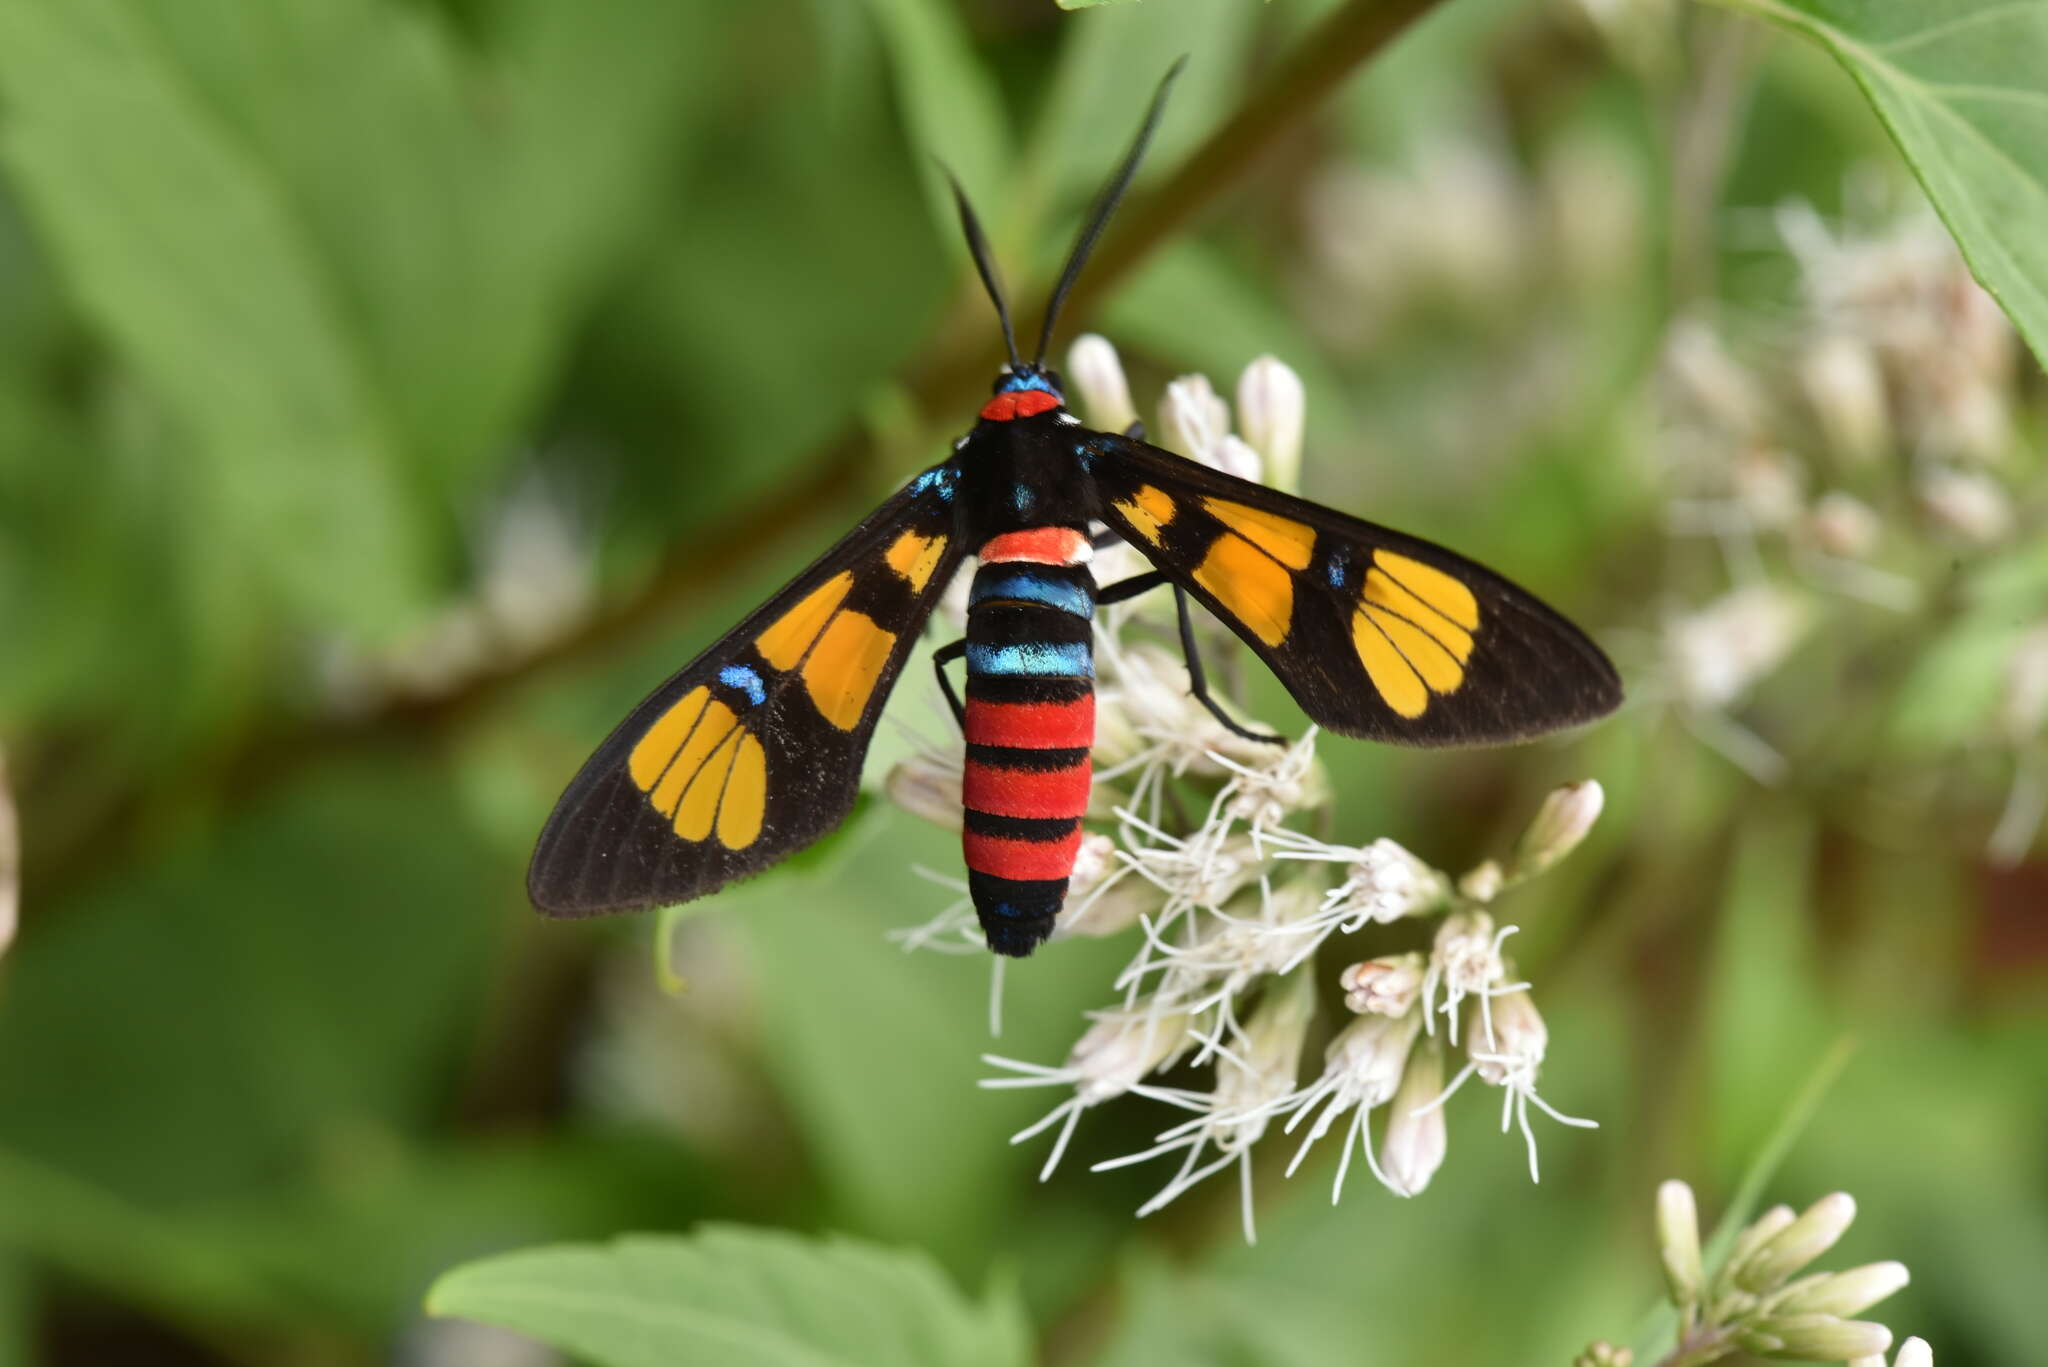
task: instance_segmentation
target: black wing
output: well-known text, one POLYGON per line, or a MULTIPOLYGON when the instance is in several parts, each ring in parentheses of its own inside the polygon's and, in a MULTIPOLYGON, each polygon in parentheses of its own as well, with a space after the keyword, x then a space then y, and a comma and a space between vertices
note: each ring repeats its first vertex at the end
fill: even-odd
POLYGON ((863 756, 891 686, 961 558, 952 505, 956 471, 948 463, 917 477, 766 603, 642 702, 593 755, 565 791, 539 838, 527 878, 535 907, 551 915, 579 915, 683 902, 765 868, 838 826, 856 799, 863 756))
POLYGON ((1621 703, 1621 683, 1610 661, 1579 629, 1530 594, 1492 572, 1435 545, 1229 475, 1127 437, 1096 433, 1084 448, 1107 525, 1241 636, 1276 674, 1312 720, 1337 733, 1417 746, 1477 745, 1521 740, 1602 717, 1621 703))

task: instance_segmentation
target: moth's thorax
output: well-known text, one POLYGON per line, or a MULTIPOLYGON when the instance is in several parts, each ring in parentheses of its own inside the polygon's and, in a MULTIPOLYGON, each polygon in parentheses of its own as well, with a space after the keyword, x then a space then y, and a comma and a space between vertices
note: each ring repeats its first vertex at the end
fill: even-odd
MULTIPOLYGON (((959 506, 969 544, 975 546, 1003 532, 1041 526, 1084 527, 1095 514, 1094 486, 1079 457, 1080 441, 1091 434, 1055 405, 1031 414, 1001 419, 984 418, 959 444, 955 460, 960 482, 959 506)), ((1042 397, 1042 391, 1019 391, 1025 397, 1042 397)), ((997 401, 1019 397, 999 394, 997 401)))

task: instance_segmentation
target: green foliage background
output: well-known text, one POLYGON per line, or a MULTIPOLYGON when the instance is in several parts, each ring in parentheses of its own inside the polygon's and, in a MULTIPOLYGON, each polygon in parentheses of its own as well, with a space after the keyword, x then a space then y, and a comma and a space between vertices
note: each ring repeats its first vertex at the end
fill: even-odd
MULTIPOLYGON (((1546 1094, 1603 1129, 1550 1134, 1540 1187, 1475 1095, 1455 1104, 1450 1164, 1416 1201, 1267 1173, 1261 1243, 1241 1247, 1229 1191, 1133 1223, 1149 1174, 1085 1172, 1158 1128, 1137 1104, 1094 1114, 1053 1182, 1007 1140, 1040 1100, 980 1090, 986 965, 901 954, 881 937, 940 899, 908 866, 950 867, 953 839, 877 803, 819 853, 717 899, 681 936, 682 998, 653 991, 646 922, 541 924, 523 902, 524 853, 561 784, 621 711, 920 463, 969 413, 995 355, 930 163, 936 152, 973 188, 1013 279, 1042 276, 1170 57, 1194 55, 1144 184, 1164 184, 1329 4, 1175 0, 1067 14, 1026 0, 586 0, 0 0, 0 728, 24 835, 22 932, 0 968, 0 1364, 479 1362, 420 1309, 432 1278, 468 1259, 542 1243, 725 1224, 840 1235, 915 1250, 988 1308, 967 1307, 924 1264, 849 1246, 821 1270, 772 1240, 754 1254, 795 1280, 896 1279, 932 1306, 923 1361, 1560 1364, 1593 1335, 1625 1336, 1657 1292, 1648 1203, 1656 1179, 1684 1175, 1714 1210, 1817 1058, 1846 1031, 1861 1049, 1772 1186, 1795 1204, 1843 1187, 1863 1203, 1843 1263, 1899 1256, 1916 1280, 1881 1316, 1957 1365, 2039 1360, 2038 1286, 2048 1262, 2047 866, 1991 870, 1980 856, 2004 773, 1978 746, 2006 630, 2048 604, 2038 547, 2014 555, 1988 637, 1916 624, 1961 680, 1894 750, 1892 705, 1798 656, 1757 703, 1765 724, 1822 716, 1864 761, 1853 778, 1793 748, 1793 779, 1761 790, 1644 702, 1584 737, 1508 753, 1419 756, 1331 743, 1348 840, 1387 834, 1450 866, 1499 844, 1548 785, 1594 775, 1611 797, 1594 842, 1516 912, 1553 1035, 1546 1094), (592 614, 537 651, 487 641, 475 667, 368 694, 333 688, 333 659, 414 660, 479 581, 491 511, 535 484, 570 512, 592 554, 592 614), (1928 753, 1974 756, 1976 785, 1918 807, 1928 753), (1896 797, 1905 819, 1865 821, 1869 793, 1896 797)), ((1221 186, 1083 320, 1118 341, 1143 384, 1276 352, 1309 382, 1309 492, 1503 566, 1612 642, 1633 682, 1682 582, 1662 550, 1647 398, 1666 323, 1708 293, 1761 313, 1789 307, 1789 276, 1728 223, 1794 193, 1836 213, 1853 167, 1914 193, 1894 131, 1985 279, 2039 346, 2048 221, 2039 89, 1982 126, 1954 87, 2023 83, 2039 23, 1963 53, 1867 28, 1880 5, 1768 7, 1822 46, 1720 12, 1682 14, 1667 62, 1617 58, 1573 9, 1505 0, 1454 0, 1322 104, 1290 110, 1246 176, 1221 186), (1592 145, 1633 231, 1596 273, 1543 268, 1482 299, 1434 298, 1342 346, 1304 320, 1302 187, 1320 168, 1408 166, 1467 138, 1522 175, 1592 145), (1674 183, 1672 141, 1702 36, 1743 27, 1754 47, 1725 168, 1700 202, 1674 183), (1535 407, 1492 403, 1537 366, 1557 378, 1535 407)), ((1117 945, 1059 944, 1011 971, 1005 1054, 1056 1059, 1108 991, 1117 945)))

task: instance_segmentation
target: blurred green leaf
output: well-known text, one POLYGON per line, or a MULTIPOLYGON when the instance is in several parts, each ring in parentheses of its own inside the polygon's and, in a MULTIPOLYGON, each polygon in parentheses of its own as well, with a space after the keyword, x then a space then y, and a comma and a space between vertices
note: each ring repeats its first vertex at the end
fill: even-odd
POLYGON ((0 152, 81 301, 179 413, 217 485, 233 494, 236 527, 256 543, 269 571, 320 615, 367 624, 391 619, 418 595, 428 567, 424 533, 408 507, 395 454, 396 423, 378 392, 354 324, 281 186, 205 105, 148 21, 120 0, 18 4, 0 9, 0 87, 10 111, 0 152))
POLYGON ((948 164, 986 214, 993 214, 1007 187, 1011 147, 1007 122, 991 72, 977 59, 959 9, 940 0, 867 0, 881 33, 912 143, 920 158, 932 221, 950 239, 955 217, 950 193, 932 158, 948 164))
POLYGON ((2001 304, 2042 362, 2048 365, 2048 97, 2041 74, 2048 69, 2048 6, 1999 0, 1930 0, 1908 5, 1879 0, 1727 0, 1733 5, 1764 15, 1825 46, 1850 71, 1902 149, 1979 279, 2001 304))
POLYGON ((1028 1334, 1013 1295, 1001 1291, 980 1305, 965 1300, 924 1256, 837 1239, 820 1242, 782 1233, 713 1224, 686 1238, 628 1237, 604 1246, 566 1246, 508 1254, 459 1268, 440 1279, 427 1296, 430 1313, 474 1319, 526 1333, 606 1367, 670 1367, 679 1362, 712 1361, 737 1367, 950 1367, 967 1363, 997 1367, 1029 1361, 1028 1334))
POLYGON ((517 907, 516 872, 450 817, 460 809, 444 776, 384 753, 318 769, 210 835, 197 828, 140 870, 105 876, 84 892, 34 906, 0 998, 0 1143, 138 1202, 198 1201, 301 1169, 334 1144, 345 1148, 416 1128, 431 1112, 470 1026, 487 969, 490 926, 517 907))
POLYGON ((219 505, 218 531, 251 547, 266 581, 310 618, 385 633, 417 609, 436 583, 448 533, 446 502, 495 466, 632 203, 642 196, 678 89, 673 57, 687 50, 688 8, 606 0, 557 18, 558 8, 508 0, 497 11, 503 67, 470 59, 427 11, 370 0, 316 0, 254 12, 232 0, 149 7, 132 0, 26 0, 0 9, 0 89, 10 113, 0 152, 51 252, 86 311, 172 412, 219 505))

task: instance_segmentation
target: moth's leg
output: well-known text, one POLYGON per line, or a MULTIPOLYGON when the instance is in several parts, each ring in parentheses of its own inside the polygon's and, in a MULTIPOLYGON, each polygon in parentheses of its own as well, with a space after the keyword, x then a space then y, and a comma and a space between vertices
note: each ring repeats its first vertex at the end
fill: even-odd
MULTIPOLYGON (((1191 695, 1199 702, 1227 729, 1243 738, 1263 743, 1286 744, 1286 738, 1277 734, 1250 730, 1229 716, 1209 692, 1195 636, 1187 594, 1176 584, 1174 589, 1180 637, 1189 674, 1191 695)), ((1097 605, 1106 605, 1124 601, 1172 581, 1162 572, 1150 571, 1103 588, 1097 595, 1097 605)))
POLYGON ((946 671, 946 665, 964 656, 966 644, 964 638, 939 648, 933 653, 932 660, 936 678, 947 703, 964 735, 965 731, 964 707, 946 671))
POLYGON ((1164 572, 1148 571, 1098 590, 1096 598, 1097 607, 1123 602, 1170 582, 1164 572))
POLYGON ((1276 733, 1255 731, 1247 728, 1231 718, 1208 692, 1205 674, 1198 649, 1187 594, 1176 584, 1174 590, 1181 642, 1190 678, 1190 692, 1224 727, 1239 736, 1252 741, 1280 745, 1287 744, 1286 738, 1276 733))

